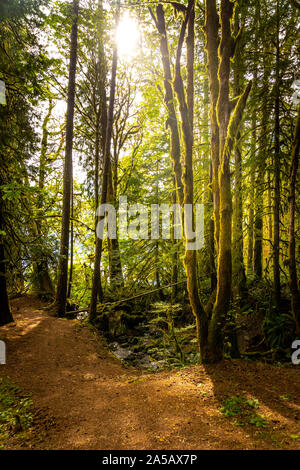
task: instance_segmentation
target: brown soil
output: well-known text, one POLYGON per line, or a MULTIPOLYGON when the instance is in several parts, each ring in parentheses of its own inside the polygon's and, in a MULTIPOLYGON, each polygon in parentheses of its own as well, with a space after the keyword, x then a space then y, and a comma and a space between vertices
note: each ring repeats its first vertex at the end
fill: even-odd
MULTIPOLYGON (((0 375, 7 376, 21 387, 24 392, 32 393, 35 410, 34 426, 28 438, 20 445, 24 448, 46 449, 210 449, 300 449, 300 389, 299 366, 278 367, 257 362, 248 362, 239 360, 225 361, 215 366, 197 366, 151 374, 132 368, 125 367, 106 349, 103 341, 89 327, 82 327, 78 321, 55 318, 41 308, 45 305, 35 298, 28 296, 11 301, 16 324, 0 328, 0 336, 7 342, 7 365, 0 365, 0 375), (270 421, 267 427, 261 428, 248 424, 243 427, 234 425, 234 419, 225 417, 220 409, 226 398, 241 394, 259 400, 259 409, 255 411, 270 421)), ((21 447, 13 438, 6 443, 6 448, 21 447)))

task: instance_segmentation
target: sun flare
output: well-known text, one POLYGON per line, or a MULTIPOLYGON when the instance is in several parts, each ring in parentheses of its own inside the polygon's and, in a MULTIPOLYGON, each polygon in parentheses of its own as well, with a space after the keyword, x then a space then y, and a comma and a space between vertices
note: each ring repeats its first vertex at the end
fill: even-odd
POLYGON ((126 13, 121 20, 118 27, 116 36, 118 51, 120 57, 129 58, 133 57, 137 52, 140 34, 139 36, 138 23, 127 13, 126 13))

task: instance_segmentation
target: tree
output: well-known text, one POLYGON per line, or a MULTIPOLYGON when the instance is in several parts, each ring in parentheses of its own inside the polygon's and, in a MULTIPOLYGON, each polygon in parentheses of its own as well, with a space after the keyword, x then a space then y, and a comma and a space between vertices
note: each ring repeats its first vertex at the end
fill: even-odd
MULTIPOLYGON (((2 194, 2 190, 0 193, 0 303, 1 307, 0 312, 0 326, 2 326, 13 321, 13 317, 12 316, 8 299, 7 287, 6 278, 6 263, 4 246, 3 237, 5 233, 3 229, 4 229, 3 211, 2 194)), ((2 182, 0 179, 0 187, 2 186, 2 182)))
MULTIPOLYGON (((48 146, 48 132, 49 134, 48 126, 50 117, 54 107, 53 99, 50 96, 49 101, 49 107, 44 119, 42 127, 43 132, 42 137, 39 167, 39 172, 38 185, 40 194, 39 194, 37 206, 38 214, 38 218, 34 221, 36 234, 40 238, 42 235, 43 226, 41 217, 43 217, 41 213, 43 206, 43 197, 42 195, 45 188, 46 166, 46 162, 48 146)), ((49 272, 47 255, 40 253, 35 266, 35 276, 37 281, 38 291, 40 294, 44 294, 52 297, 54 294, 54 287, 49 272)))
POLYGON ((216 0, 207 0, 205 7, 205 25, 204 29, 206 41, 207 65, 210 90, 210 114, 211 140, 210 144, 212 167, 212 189, 214 205, 214 223, 215 243, 218 251, 220 224, 219 216, 220 208, 219 179, 218 181, 219 161, 219 126, 217 118, 217 104, 219 93, 219 82, 218 77, 219 59, 218 55, 219 39, 219 18, 216 5, 216 0))
POLYGON ((289 205, 289 268, 290 280, 291 302, 291 309, 295 320, 297 335, 300 331, 300 295, 298 283, 295 248, 296 247, 295 238, 295 214, 296 196, 295 192, 297 173, 299 161, 300 137, 300 107, 299 105, 292 151, 292 155, 290 173, 290 182, 289 205))
POLYGON ((61 236, 60 254, 58 276, 58 280, 56 294, 56 311, 58 316, 63 316, 65 312, 67 296, 68 266, 69 246, 70 214, 70 209, 72 185, 72 161, 73 139, 74 115, 75 96, 76 76, 77 50, 78 21, 79 9, 79 0, 73 0, 72 15, 71 44, 69 70, 68 97, 67 104, 66 129, 66 142, 63 184, 63 206, 62 213, 61 236))
MULTIPOLYGON (((113 126, 114 108, 116 85, 116 78, 118 59, 118 55, 117 44, 115 44, 113 50, 112 66, 111 71, 110 92, 108 112, 104 155, 102 175, 102 187, 100 204, 105 205, 108 199, 109 179, 111 176, 111 146, 113 126)), ((95 257, 93 278, 91 298, 89 315, 90 321, 94 321, 97 311, 97 300, 100 276, 100 267, 103 239, 103 233, 97 233, 95 253, 95 257)), ((116 29, 119 21, 120 7, 119 2, 116 11, 115 21, 116 29)), ((104 217, 104 216, 100 217, 96 221, 100 224, 104 217)))
MULTIPOLYGON (((172 89, 170 85, 171 77, 171 69, 163 7, 159 4, 156 9, 156 17, 150 8, 150 12, 160 34, 160 47, 164 71, 165 101, 169 114, 167 122, 170 128, 171 140, 170 151, 173 164, 174 177, 176 182, 178 200, 183 207, 188 204, 193 204, 193 82, 193 61, 194 11, 194 1, 189 1, 181 27, 176 54, 175 70, 173 83, 174 94, 172 89), (181 57, 183 44, 187 27, 188 27, 187 56, 187 99, 186 97, 181 72, 181 57), (180 146, 178 124, 174 104, 174 95, 175 93, 178 101, 181 118, 181 126, 184 143, 184 172, 182 176, 180 158, 180 146)), ((196 325, 199 353, 203 359, 206 353, 207 327, 207 317, 199 297, 197 279, 196 251, 186 248, 185 255, 185 266, 187 277, 187 286, 191 307, 196 320, 196 325)), ((187 248, 193 240, 189 240, 183 224, 183 231, 187 248)))
MULTIPOLYGON (((219 156, 220 166, 219 170, 220 204, 220 231, 218 269, 218 282, 217 297, 212 317, 208 326, 208 318, 199 298, 196 264, 196 254, 195 250, 188 249, 189 240, 185 231, 186 250, 185 255, 185 265, 187 277, 187 285, 191 307, 196 320, 197 335, 200 355, 203 361, 213 362, 222 358, 222 323, 224 324, 226 314, 229 307, 231 287, 231 197, 229 160, 247 99, 251 88, 251 83, 245 91, 235 102, 235 109, 229 126, 230 111, 229 85, 230 60, 233 54, 233 42, 230 23, 233 13, 233 4, 229 1, 221 2, 221 18, 222 32, 219 50, 220 57, 219 76, 213 75, 212 81, 219 77, 217 112, 220 133, 219 138, 219 156)), ((192 109, 193 77, 192 67, 187 67, 187 83, 186 98, 181 72, 181 67, 180 63, 183 43, 187 27, 189 28, 188 36, 193 35, 194 1, 189 1, 181 26, 176 53, 175 70, 173 87, 178 101, 183 139, 184 152, 183 194, 182 196, 181 168, 178 164, 180 148, 171 146, 171 153, 177 186, 178 198, 182 204, 193 204, 193 144, 192 109)), ((162 6, 158 5, 156 9, 156 16, 150 11, 161 37, 161 52, 164 70, 164 79, 166 95, 165 102, 169 104, 173 96, 168 85, 170 81, 170 63, 166 31, 162 6)), ((209 2, 206 6, 209 10, 206 16, 206 34, 211 33, 216 19, 214 2, 209 2), (211 18, 215 19, 210 23, 211 18)), ((176 137, 178 131, 176 115, 170 103, 168 109, 173 119, 168 118, 168 124, 172 122, 171 136, 176 137)), ((191 65, 193 54, 193 41, 187 41, 187 64, 191 65)), ((214 111, 214 100, 212 100, 211 116, 214 111)), ((210 50, 215 61, 214 50, 210 50)))
MULTIPOLYGON (((234 183, 235 190, 234 191, 233 216, 233 281, 235 288, 235 293, 241 300, 245 295, 247 287, 244 260, 243 225, 243 198, 242 183, 243 179, 242 168, 242 153, 241 132, 238 131, 235 148, 234 183)), ((243 43, 241 38, 236 47, 234 63, 234 92, 235 96, 239 96, 242 92, 243 76, 243 64, 242 49, 243 43)), ((240 29, 240 23, 244 22, 245 11, 242 9, 243 5, 241 4, 240 8, 236 7, 234 17, 234 30, 236 37, 239 33, 240 29)))
POLYGON ((42 49, 38 43, 36 29, 42 26, 42 20, 37 10, 44 2, 40 0, 31 0, 25 4, 18 1, 13 0, 9 2, 1 3, 0 8, 0 78, 5 84, 5 100, 0 106, 0 306, 0 326, 13 321, 8 298, 8 291, 13 274, 11 266, 23 267, 22 253, 26 244, 27 238, 21 231, 24 223, 21 200, 22 195, 25 199, 29 196, 26 185, 21 184, 24 180, 23 168, 36 149, 37 138, 32 117, 38 96, 43 97, 43 73, 50 63, 42 53, 42 49))
POLYGON ((217 283, 217 293, 208 332, 208 362, 214 362, 220 360, 223 354, 223 342, 222 329, 226 321, 226 315, 230 306, 231 290, 232 262, 231 245, 232 204, 231 197, 230 168, 230 157, 234 144, 252 83, 250 82, 243 94, 236 98, 232 105, 229 98, 230 61, 234 54, 235 46, 240 37, 232 38, 231 23, 234 10, 233 3, 228 0, 221 0, 220 8, 221 38, 219 48, 219 54, 220 60, 218 73, 219 85, 219 92, 217 106, 217 117, 219 124, 219 169, 218 173, 220 193, 220 230, 218 252, 217 283))
POLYGON ((274 296, 277 306, 279 306, 281 295, 280 270, 280 260, 279 256, 280 250, 279 243, 280 245, 280 201, 281 197, 280 186, 280 113, 280 20, 279 1, 277 0, 276 7, 276 72, 275 96, 274 111, 275 124, 274 129, 274 136, 275 140, 274 149, 274 196, 273 219, 274 236, 273 241, 273 269, 274 291, 274 296))

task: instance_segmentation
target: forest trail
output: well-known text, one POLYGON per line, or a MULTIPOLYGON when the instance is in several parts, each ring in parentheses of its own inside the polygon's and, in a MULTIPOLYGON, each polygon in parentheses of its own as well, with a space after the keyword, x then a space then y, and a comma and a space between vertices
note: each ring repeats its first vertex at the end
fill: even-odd
POLYGON ((198 366, 157 373, 151 373, 123 366, 104 346, 101 339, 86 327, 82 327, 79 321, 54 318, 42 309, 44 303, 30 296, 12 300, 12 309, 16 323, 0 329, 0 337, 7 342, 7 364, 0 366, 1 376, 7 376, 21 387, 23 391, 32 393, 32 398, 37 415, 37 424, 22 447, 37 449, 257 449, 300 449, 300 422, 300 391, 299 368, 282 368, 259 363, 239 361, 224 361, 221 365, 206 367, 198 366), (259 400, 259 412, 270 422, 266 428, 258 428, 249 424, 243 427, 235 426, 232 420, 223 415, 220 409, 225 398, 242 393, 259 400))

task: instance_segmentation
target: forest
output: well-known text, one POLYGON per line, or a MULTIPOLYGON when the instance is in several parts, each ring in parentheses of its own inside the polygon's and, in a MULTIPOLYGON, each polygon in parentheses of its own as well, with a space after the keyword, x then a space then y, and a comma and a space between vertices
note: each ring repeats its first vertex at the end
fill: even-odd
POLYGON ((294 0, 0 0, 0 449, 300 449, 300 205, 299 186, 300 111, 300 1, 294 0))

